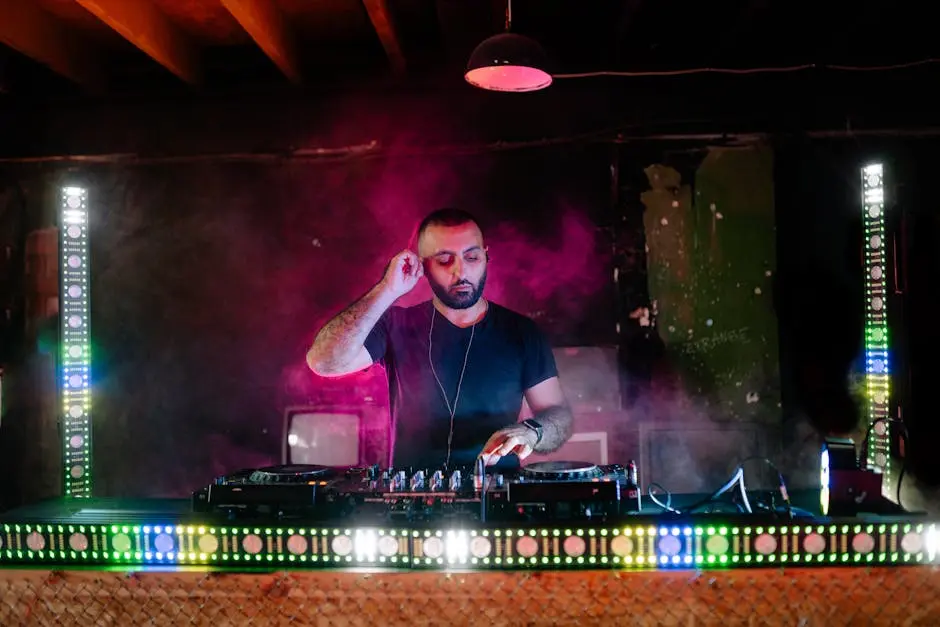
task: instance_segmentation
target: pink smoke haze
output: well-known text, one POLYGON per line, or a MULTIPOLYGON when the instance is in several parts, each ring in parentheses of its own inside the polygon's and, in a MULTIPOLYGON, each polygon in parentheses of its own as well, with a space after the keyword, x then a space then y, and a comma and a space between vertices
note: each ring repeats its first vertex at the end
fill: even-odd
POLYGON ((543 224, 538 233, 526 229, 522 224, 508 221, 500 223, 487 236, 491 257, 486 296, 495 301, 531 314, 544 311, 551 305, 555 315, 568 318, 578 318, 585 315, 592 297, 609 285, 609 274, 605 271, 605 259, 598 254, 597 230, 584 211, 564 202, 556 218, 550 221, 548 230, 543 224))
MULTIPOLYGON (((279 461, 285 408, 311 405, 378 406, 387 402, 386 375, 379 367, 338 379, 319 378, 306 367, 305 356, 318 329, 380 281, 390 257, 410 246, 416 225, 429 211, 446 206, 464 208, 480 217, 492 255, 486 297, 536 319, 547 332, 576 328, 582 321, 594 319, 591 300, 609 284, 610 275, 588 213, 596 185, 583 182, 584 158, 567 150, 419 154, 422 146, 454 143, 475 133, 476 121, 420 102, 407 110, 351 101, 325 113, 316 136, 298 137, 296 148, 324 147, 330 155, 326 162, 291 161, 273 166, 216 164, 111 173, 97 184, 104 219, 93 241, 109 262, 97 265, 95 310, 100 366, 97 385, 103 419, 114 426, 97 438, 103 489, 107 494, 130 494, 146 481, 149 494, 182 496, 221 473, 279 461), (368 154, 373 141, 396 156, 368 154), (152 478, 142 468, 172 468, 152 478), (560 185, 546 188, 547 175, 560 185)), ((398 302, 405 306, 431 298, 427 282, 398 302)))
MULTIPOLYGON (((407 246, 413 248, 414 229, 422 217, 433 208, 454 204, 455 190, 466 189, 468 171, 459 172, 450 164, 433 166, 423 161, 406 160, 381 166, 365 186, 362 210, 371 217, 347 228, 358 236, 352 239, 342 236, 342 223, 311 222, 311 228, 324 236, 303 261, 308 273, 286 268, 278 280, 296 306, 320 292, 321 307, 316 309, 307 339, 312 342, 314 331, 379 280, 389 258, 407 246), (358 238, 363 255, 353 249, 358 238)), ((597 232, 585 211, 568 202, 559 202, 556 207, 547 208, 544 220, 520 217, 493 218, 485 207, 475 212, 487 227, 486 239, 491 255, 485 297, 530 316, 543 323, 553 320, 572 321, 585 317, 597 292, 610 287, 605 258, 598 253, 597 232)), ((322 397, 323 388, 330 388, 326 395, 333 402, 352 405, 361 402, 364 396, 376 397, 377 369, 328 381, 309 373, 305 363, 301 361, 282 372, 282 390, 287 398, 322 397)), ((427 281, 423 281, 395 304, 407 307, 432 298, 427 281)), ((485 171, 477 173, 481 181, 485 180, 485 171)))

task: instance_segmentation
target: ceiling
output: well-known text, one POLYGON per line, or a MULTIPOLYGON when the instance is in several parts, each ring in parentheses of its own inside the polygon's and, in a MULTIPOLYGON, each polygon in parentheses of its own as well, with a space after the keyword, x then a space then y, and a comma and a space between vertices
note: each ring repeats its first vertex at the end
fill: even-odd
POLYGON ((505 28, 506 0, 0 0, 0 161, 57 160, 69 155, 158 155, 268 151, 278 155, 299 148, 363 145, 463 144, 557 141, 629 141, 657 137, 679 142, 688 137, 764 134, 842 137, 939 136, 936 111, 940 109, 940 39, 935 37, 930 5, 900 0, 889 5, 873 0, 725 0, 715 3, 680 0, 512 0, 512 31, 536 38, 547 51, 557 80, 550 89, 531 94, 496 94, 472 88, 462 80, 463 68, 477 43, 505 28), (617 75, 582 79, 580 73, 613 72, 617 75), (687 72, 697 68, 723 68, 722 72, 687 72), (408 135, 408 129, 421 128, 420 138, 408 135))
MULTIPOLYGON (((190 86, 206 90, 254 85, 310 86, 333 81, 340 77, 405 77, 445 71, 459 76, 459 69, 478 42, 504 27, 506 0, 0 0, 0 91, 10 94, 127 93, 190 86)), ((739 0, 712 3, 663 0, 516 0, 513 4, 513 30, 533 36, 547 48, 557 71, 654 70, 709 66, 747 67, 798 63, 881 64, 903 62, 928 57, 937 45, 925 4, 879 2, 739 0)))

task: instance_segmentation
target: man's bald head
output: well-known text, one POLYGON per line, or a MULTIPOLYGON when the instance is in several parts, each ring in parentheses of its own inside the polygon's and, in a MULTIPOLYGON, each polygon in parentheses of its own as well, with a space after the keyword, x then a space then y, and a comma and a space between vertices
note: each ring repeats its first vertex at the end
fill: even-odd
POLYGON ((423 257, 427 255, 421 250, 422 238, 429 228, 436 226, 445 227, 458 227, 475 226, 479 236, 479 240, 482 246, 483 238, 483 233, 479 222, 473 215, 466 211, 455 208, 444 208, 433 211, 422 220, 417 229, 415 243, 419 256, 423 257))

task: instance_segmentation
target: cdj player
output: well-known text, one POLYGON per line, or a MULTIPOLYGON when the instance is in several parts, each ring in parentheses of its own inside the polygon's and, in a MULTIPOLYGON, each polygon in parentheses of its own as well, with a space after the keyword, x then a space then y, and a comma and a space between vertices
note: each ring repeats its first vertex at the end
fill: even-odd
POLYGON ((591 463, 550 461, 532 463, 508 474, 489 471, 479 462, 476 467, 432 471, 417 469, 344 468, 304 465, 288 465, 246 470, 221 477, 193 494, 193 510, 231 519, 259 519, 346 520, 367 521, 404 519, 410 522, 455 519, 487 522, 568 520, 575 521, 604 521, 617 516, 639 512, 642 505, 635 464, 600 466, 591 463))

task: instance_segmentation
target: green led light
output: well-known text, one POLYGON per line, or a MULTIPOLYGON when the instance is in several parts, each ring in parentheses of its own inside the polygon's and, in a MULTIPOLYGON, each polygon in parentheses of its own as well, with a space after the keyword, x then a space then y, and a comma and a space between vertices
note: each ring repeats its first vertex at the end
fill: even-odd
POLYGON ((63 461, 65 496, 72 498, 86 498, 91 496, 92 477, 91 456, 91 408, 90 385, 91 370, 89 288, 88 194, 85 188, 68 186, 61 188, 59 196, 60 284, 60 369, 58 383, 62 405, 63 461))
MULTIPOLYGON (((888 242, 886 238, 884 166, 875 162, 861 168, 862 193, 861 198, 864 228, 865 274, 865 374, 866 378, 868 421, 871 425, 889 416, 890 394, 890 352, 887 319, 887 302, 888 288, 886 277, 889 260, 887 254, 888 242)), ((886 480, 890 480, 890 431, 886 423, 883 428, 872 430, 868 450, 867 465, 884 469, 886 480)))
POLYGON ((548 542, 552 528, 500 530, 501 541, 494 544, 485 538, 489 530, 452 529, 444 528, 423 530, 362 528, 333 533, 328 530, 272 527, 258 528, 224 527, 214 528, 191 523, 151 525, 116 520, 102 525, 63 525, 50 522, 2 525, 0 561, 77 564, 116 564, 122 567, 177 564, 192 568, 236 568, 240 565, 288 564, 296 568, 343 568, 351 564, 369 564, 392 568, 451 568, 483 564, 493 568, 528 568, 553 564, 576 568, 617 567, 628 569, 762 567, 776 564, 826 567, 878 563, 888 565, 930 564, 935 524, 899 522, 876 525, 818 523, 800 526, 729 528, 722 526, 689 526, 676 553, 662 553, 662 539, 675 536, 645 525, 632 528, 591 527, 571 530, 566 542, 548 542), (538 556, 513 554, 515 537, 523 541, 540 537, 538 556), (875 537, 858 537, 865 527, 881 529, 875 537), (329 548, 305 539, 319 535, 329 541, 329 548))

